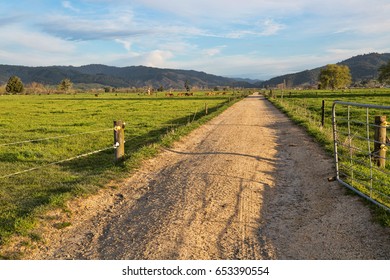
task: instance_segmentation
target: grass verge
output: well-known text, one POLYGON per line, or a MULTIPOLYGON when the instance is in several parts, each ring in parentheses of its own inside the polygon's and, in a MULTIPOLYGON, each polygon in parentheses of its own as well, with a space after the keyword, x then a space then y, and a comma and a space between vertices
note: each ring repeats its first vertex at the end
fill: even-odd
MULTIPOLYGON (((268 96, 268 100, 297 124, 305 128, 309 135, 313 137, 315 141, 322 145, 327 153, 332 156, 334 152, 333 143, 332 116, 332 109, 333 101, 338 100, 367 104, 390 105, 389 99, 390 93, 390 89, 376 89, 374 90, 323 91, 273 91, 273 97, 268 96), (325 121, 324 126, 321 125, 322 103, 323 99, 325 102, 325 121)), ((350 108, 350 117, 355 121, 348 127, 346 123, 343 119, 347 118, 347 108, 338 108, 338 113, 340 117, 338 120, 338 140, 346 146, 340 146, 339 153, 340 170, 348 176, 345 180, 351 178, 355 178, 350 184, 360 191, 368 195, 372 195, 373 198, 388 207, 390 207, 388 199, 390 192, 389 186, 390 182, 389 178, 381 171, 374 170, 371 175, 366 153, 363 149, 367 149, 367 142, 360 139, 366 136, 367 131, 365 126, 360 124, 366 121, 366 111, 362 109, 350 108), (370 193, 369 185, 371 176, 374 180, 374 192, 370 193), (346 136, 349 130, 353 131, 352 137, 346 136)), ((369 204, 374 213, 375 219, 381 224, 388 227, 390 226, 390 213, 373 204, 369 204)), ((371 110, 368 117, 372 119, 376 115, 382 115, 387 113, 380 110, 371 110)), ((370 133, 370 138, 374 133, 374 129, 370 133)), ((388 162, 386 168, 389 169, 390 165, 388 162)))

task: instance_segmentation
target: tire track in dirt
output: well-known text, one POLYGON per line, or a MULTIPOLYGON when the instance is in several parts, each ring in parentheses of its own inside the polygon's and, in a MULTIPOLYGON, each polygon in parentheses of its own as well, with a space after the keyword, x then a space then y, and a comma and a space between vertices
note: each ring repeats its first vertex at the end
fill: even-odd
POLYGON ((334 174, 332 160, 299 128, 294 125, 262 97, 254 95, 236 103, 222 114, 161 153, 157 158, 145 162, 142 168, 116 189, 106 190, 91 198, 70 203, 72 226, 59 231, 47 230, 43 233, 46 242, 27 257, 36 259, 378 259, 390 259, 390 230, 373 223, 370 211, 358 198, 345 195, 344 189, 336 183, 328 183, 326 178, 334 174))

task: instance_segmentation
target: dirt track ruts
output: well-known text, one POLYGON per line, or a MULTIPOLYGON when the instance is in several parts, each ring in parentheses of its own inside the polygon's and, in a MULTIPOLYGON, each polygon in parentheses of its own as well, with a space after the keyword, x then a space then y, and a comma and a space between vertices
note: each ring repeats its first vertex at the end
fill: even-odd
MULTIPOLYGON (((239 102, 162 153, 157 158, 145 162, 142 168, 117 189, 106 190, 88 199, 81 199, 68 205, 73 214, 67 217, 73 225, 61 230, 49 229, 42 234, 46 242, 26 257, 34 259, 390 259, 390 230, 373 222, 369 208, 356 196, 346 195, 345 190, 335 182, 329 183, 326 179, 334 175, 332 159, 299 128, 261 96, 253 95, 239 102)), ((42 219, 50 227, 53 222, 49 219, 42 219)))

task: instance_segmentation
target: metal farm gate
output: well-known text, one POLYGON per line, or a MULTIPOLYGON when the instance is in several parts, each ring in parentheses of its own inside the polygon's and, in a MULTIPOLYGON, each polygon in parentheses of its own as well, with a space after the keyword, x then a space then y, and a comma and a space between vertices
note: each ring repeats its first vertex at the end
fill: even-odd
POLYGON ((390 212, 390 162, 387 161, 386 152, 389 146, 389 139, 386 135, 388 124, 386 121, 386 115, 390 110, 390 106, 384 106, 346 102, 340 101, 333 102, 332 116, 334 147, 334 156, 336 168, 336 178, 338 182, 365 198, 390 212))

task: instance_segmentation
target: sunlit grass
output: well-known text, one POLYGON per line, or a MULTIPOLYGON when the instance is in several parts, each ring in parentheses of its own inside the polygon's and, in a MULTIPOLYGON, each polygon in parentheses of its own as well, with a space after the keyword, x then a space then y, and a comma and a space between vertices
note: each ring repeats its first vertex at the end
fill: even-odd
MULTIPOLYGON (((35 226, 36 216, 52 207, 64 207, 66 201, 74 196, 87 195, 103 187, 111 180, 119 180, 127 176, 138 167, 142 160, 157 155, 160 145, 168 146, 181 137, 208 120, 230 105, 229 98, 233 100, 233 94, 214 96, 207 96, 200 92, 191 97, 167 97, 163 94, 148 96, 133 94, 101 94, 97 97, 92 94, 62 95, 0 96, 1 109, 0 114, 0 245, 14 234, 28 235, 35 226), (113 137, 113 120, 122 120, 126 122, 125 137, 125 161, 118 163, 114 162, 113 137), (53 163, 102 149, 108 150, 69 161, 53 164, 53 163), (7 145, 11 143, 27 141, 34 139, 46 139, 46 140, 7 145), (31 171, 6 177, 8 175, 30 169, 35 169, 31 171), (208 107, 209 114, 205 115, 205 103, 208 107)), ((57 226, 63 228, 67 226, 62 224, 57 226)))

